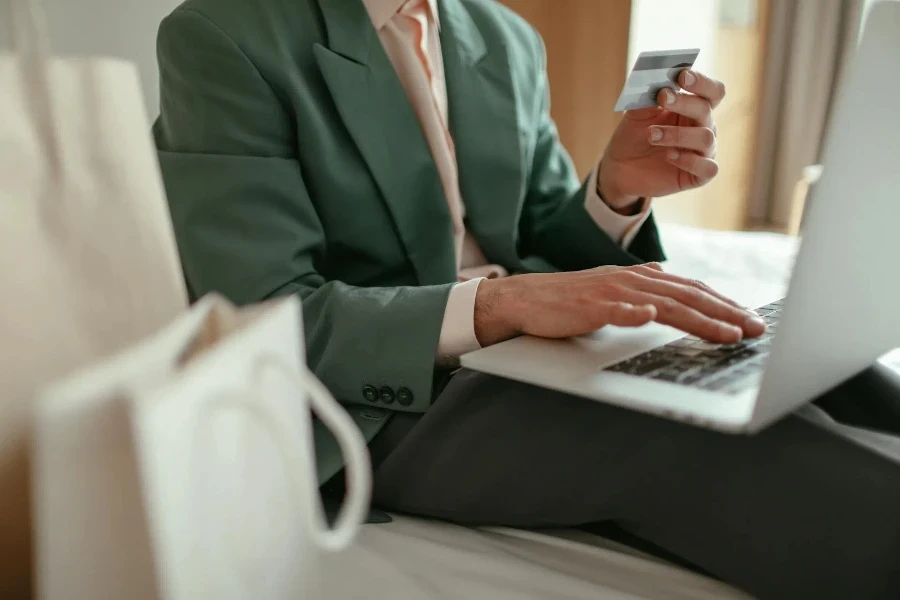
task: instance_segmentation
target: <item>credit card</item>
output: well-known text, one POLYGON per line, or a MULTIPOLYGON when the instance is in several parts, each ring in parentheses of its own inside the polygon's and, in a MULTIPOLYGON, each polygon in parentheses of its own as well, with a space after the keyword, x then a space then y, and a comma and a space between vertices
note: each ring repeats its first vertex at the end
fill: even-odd
POLYGON ((665 88, 680 90, 677 79, 682 70, 692 67, 700 51, 699 49, 682 49, 680 50, 652 51, 643 52, 639 54, 634 66, 627 79, 624 87, 614 109, 617 112, 657 106, 657 97, 660 91, 665 88))

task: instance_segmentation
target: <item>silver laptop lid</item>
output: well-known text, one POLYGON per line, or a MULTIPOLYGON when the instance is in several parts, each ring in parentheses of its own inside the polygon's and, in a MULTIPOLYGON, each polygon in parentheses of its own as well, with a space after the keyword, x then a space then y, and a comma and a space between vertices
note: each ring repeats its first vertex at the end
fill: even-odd
POLYGON ((808 200, 802 242, 775 341, 767 365, 753 421, 754 430, 764 426, 868 367, 882 354, 900 344, 900 1, 874 4, 866 23, 863 38, 840 92, 830 126, 823 159, 824 173, 808 200))

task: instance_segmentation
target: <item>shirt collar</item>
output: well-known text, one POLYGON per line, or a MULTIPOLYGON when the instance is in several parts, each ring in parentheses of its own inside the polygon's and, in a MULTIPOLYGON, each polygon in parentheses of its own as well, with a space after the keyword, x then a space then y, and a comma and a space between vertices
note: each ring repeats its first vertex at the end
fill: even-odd
MULTIPOLYGON (((402 7, 409 0, 361 0, 368 11, 371 20, 376 30, 382 29, 387 23, 402 7)), ((437 6, 437 0, 427 0, 427 5, 436 24, 440 28, 439 12, 437 6)))

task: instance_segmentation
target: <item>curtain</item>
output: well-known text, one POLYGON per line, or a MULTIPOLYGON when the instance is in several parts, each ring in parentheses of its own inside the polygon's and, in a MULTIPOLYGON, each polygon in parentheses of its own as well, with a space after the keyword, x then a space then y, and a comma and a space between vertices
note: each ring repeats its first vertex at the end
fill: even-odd
POLYGON ((866 0, 772 0, 770 4, 769 27, 760 111, 755 177, 750 202, 750 220, 775 227, 785 227, 791 219, 794 190, 801 177, 804 168, 818 162, 835 95, 858 42, 860 24, 866 0))

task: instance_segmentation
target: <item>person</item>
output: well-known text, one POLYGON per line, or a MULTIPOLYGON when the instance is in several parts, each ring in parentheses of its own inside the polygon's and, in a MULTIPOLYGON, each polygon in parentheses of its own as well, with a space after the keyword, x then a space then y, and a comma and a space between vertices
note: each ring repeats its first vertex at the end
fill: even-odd
MULTIPOLYGON (((525 334, 561 339, 611 325, 636 326, 655 320, 719 343, 763 333, 759 317, 702 284, 666 273, 658 264, 665 257, 651 207, 666 196, 708 183, 717 173, 714 110, 726 95, 723 83, 689 69, 679 75, 680 91, 662 90, 658 107, 626 113, 589 177, 579 183, 551 116, 545 47, 536 31, 512 11, 491 0, 189 0, 162 22, 158 42, 162 108, 154 132, 187 282, 193 298, 214 290, 243 305, 289 294, 302 298, 309 366, 349 411, 370 443, 375 471, 374 502, 381 508, 462 523, 523 527, 613 525, 631 537, 763 598, 900 598, 900 472, 892 455, 866 449, 811 421, 793 415, 753 437, 725 435, 457 368, 460 354, 525 334)), ((895 390, 887 374, 872 370, 818 402, 833 416, 892 435, 900 432, 895 390)), ((331 485, 342 466, 335 442, 316 424, 315 435, 320 482, 331 485)))

